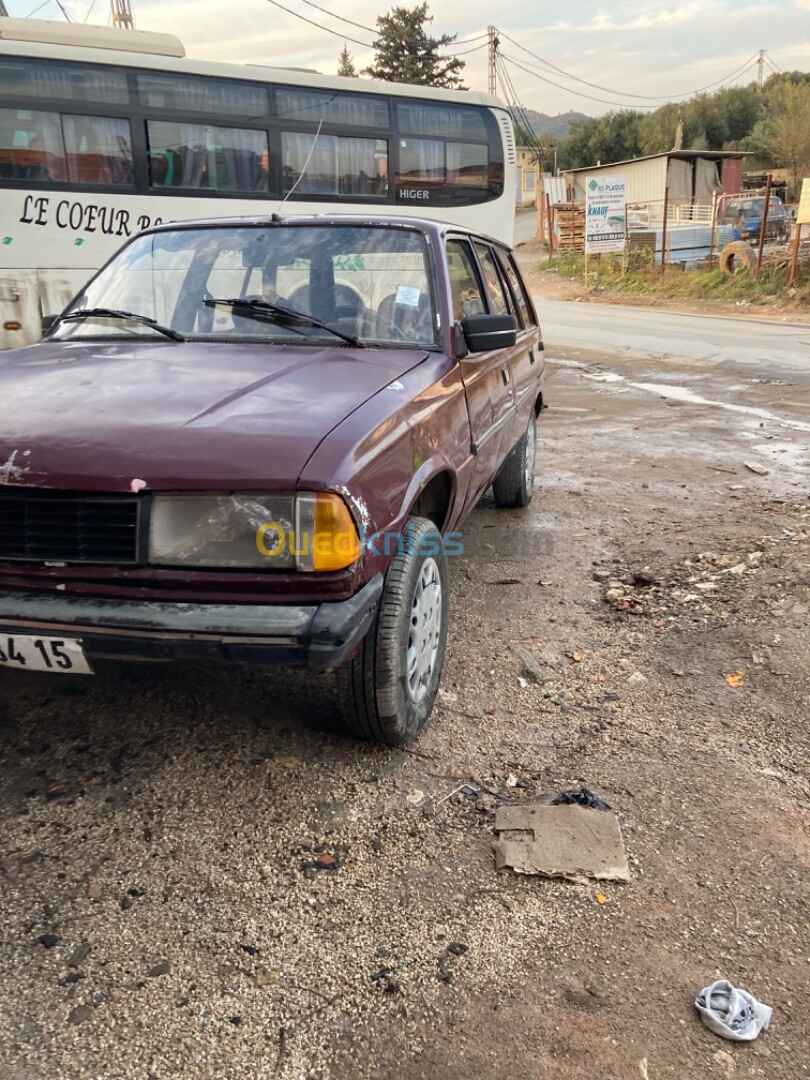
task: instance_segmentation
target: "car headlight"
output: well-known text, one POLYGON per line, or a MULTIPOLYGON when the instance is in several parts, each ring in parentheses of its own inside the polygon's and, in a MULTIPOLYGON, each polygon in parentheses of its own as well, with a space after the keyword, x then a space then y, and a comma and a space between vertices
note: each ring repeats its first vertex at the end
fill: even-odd
POLYGON ((348 507, 339 496, 326 493, 306 493, 294 495, 154 495, 152 501, 149 546, 149 563, 162 565, 253 569, 296 569, 304 571, 324 571, 344 569, 360 557, 361 546, 354 521, 348 507))

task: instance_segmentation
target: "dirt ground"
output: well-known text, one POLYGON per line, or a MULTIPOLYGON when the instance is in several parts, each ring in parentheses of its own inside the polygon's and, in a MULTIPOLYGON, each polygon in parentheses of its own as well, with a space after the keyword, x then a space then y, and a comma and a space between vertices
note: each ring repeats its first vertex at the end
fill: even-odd
POLYGON ((4 1080, 206 1078, 503 1080, 506 1076, 571 1080, 787 1078, 810 1076, 810 905, 809 660, 810 510, 807 500, 810 380, 723 369, 700 375, 702 395, 768 409, 775 420, 660 397, 620 381, 688 383, 699 375, 628 358, 599 365, 560 355, 549 363, 548 409, 541 417, 536 498, 527 512, 502 512, 486 501, 469 519, 465 556, 452 559, 452 630, 440 701, 428 730, 408 752, 357 745, 341 733, 330 682, 292 673, 158 666, 105 666, 91 679, 5 673, 0 677, 1 973, 0 1075, 4 1080), (606 799, 619 815, 632 873, 629 884, 578 885, 494 871, 493 814, 499 805, 543 801, 563 789, 582 785, 606 799), (750 1045, 726 1042, 702 1027, 692 1003, 698 990, 723 976, 774 1008, 772 1026, 750 1045), (519 643, 543 665, 542 682, 527 676, 509 643, 519 643))

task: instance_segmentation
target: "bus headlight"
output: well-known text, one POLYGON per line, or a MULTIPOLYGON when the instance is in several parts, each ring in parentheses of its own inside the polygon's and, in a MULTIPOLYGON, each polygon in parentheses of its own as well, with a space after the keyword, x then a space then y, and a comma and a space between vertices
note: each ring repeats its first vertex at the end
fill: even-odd
POLYGON ((149 562, 156 565, 226 568, 319 571, 339 570, 351 565, 359 558, 361 547, 354 521, 348 508, 339 496, 325 493, 308 493, 296 495, 155 495, 152 500, 149 546, 149 562))

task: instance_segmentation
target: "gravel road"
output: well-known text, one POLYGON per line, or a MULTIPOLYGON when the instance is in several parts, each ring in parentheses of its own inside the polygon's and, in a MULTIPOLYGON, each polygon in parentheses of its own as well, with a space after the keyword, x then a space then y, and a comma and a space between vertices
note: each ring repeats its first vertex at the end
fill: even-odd
POLYGON ((810 515, 807 500, 810 385, 806 374, 613 355, 602 360, 554 347, 539 443, 537 495, 529 511, 508 513, 484 502, 468 522, 466 555, 452 560, 452 629, 443 690, 429 730, 408 752, 354 744, 340 729, 331 683, 291 673, 182 666, 105 666, 91 679, 3 672, 0 678, 0 909, 3 913, 0 994, 0 1076, 5 1080, 258 1078, 496 1080, 509 1076, 563 1079, 808 1077, 810 940, 810 786, 808 782, 810 515), (491 849, 494 810, 585 784, 619 814, 632 872, 630 884, 586 886, 495 872, 491 849), (726 1043, 702 1027, 691 1004, 697 990, 720 976, 746 988, 775 1009, 771 1029, 750 1045, 726 1043), (541 683, 527 676, 509 643, 529 649, 546 671, 541 683))

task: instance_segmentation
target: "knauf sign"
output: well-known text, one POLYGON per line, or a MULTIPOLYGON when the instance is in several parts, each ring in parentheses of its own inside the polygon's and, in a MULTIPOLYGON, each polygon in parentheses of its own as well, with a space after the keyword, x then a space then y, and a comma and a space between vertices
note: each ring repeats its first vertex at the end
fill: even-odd
POLYGON ((586 254, 594 254, 604 252, 620 252, 624 250, 626 234, 626 186, 624 176, 610 176, 599 179, 593 177, 586 186, 586 227, 585 232, 586 254))

